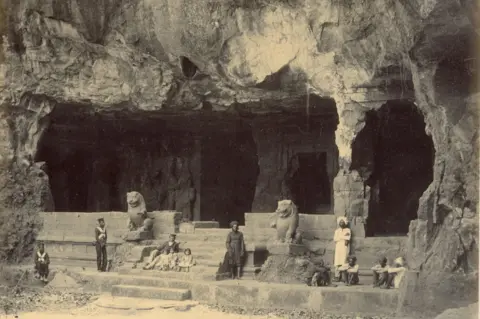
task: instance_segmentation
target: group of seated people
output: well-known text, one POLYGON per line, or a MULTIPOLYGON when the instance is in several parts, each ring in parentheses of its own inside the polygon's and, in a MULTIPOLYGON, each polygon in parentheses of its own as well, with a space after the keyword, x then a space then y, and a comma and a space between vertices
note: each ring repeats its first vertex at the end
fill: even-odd
MULTIPOLYGON (((404 258, 400 257, 395 259, 392 266, 388 266, 388 260, 386 257, 382 257, 371 269, 373 273, 373 287, 379 287, 385 289, 398 288, 406 270, 404 258)), ((354 256, 349 256, 346 263, 339 268, 339 276, 335 278, 335 281, 343 283, 348 286, 359 284, 359 266, 357 263, 357 258, 354 256)), ((331 285, 331 279, 330 275, 331 269, 322 262, 320 262, 316 268, 311 280, 310 286, 327 286, 331 285)))
POLYGON ((146 270, 150 270, 155 269, 163 271, 178 271, 189 272, 192 267, 196 264, 191 251, 189 248, 184 249, 183 254, 180 253, 179 248, 179 244, 176 240, 176 234, 171 234, 168 241, 158 247, 151 252, 147 262, 143 269, 146 270))

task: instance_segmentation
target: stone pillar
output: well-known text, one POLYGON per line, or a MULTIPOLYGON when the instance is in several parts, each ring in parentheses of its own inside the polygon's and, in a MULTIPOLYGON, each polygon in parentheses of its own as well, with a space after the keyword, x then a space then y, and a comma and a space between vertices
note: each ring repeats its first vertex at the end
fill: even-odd
MULTIPOLYGON (((333 182, 334 212, 335 216, 345 216, 350 218, 363 216, 365 204, 364 182, 358 172, 350 169, 352 158, 352 144, 356 136, 364 126, 364 122, 366 110, 356 103, 344 103, 337 103, 339 118, 339 124, 336 131, 336 142, 339 153, 339 171, 333 182)), ((359 232, 364 234, 364 231, 359 232)))
POLYGON ((339 154, 339 171, 333 182, 334 196, 334 214, 337 216, 345 216, 349 219, 352 230, 352 234, 357 237, 365 237, 365 229, 364 225, 368 216, 368 205, 370 197, 370 189, 364 184, 365 180, 362 177, 359 172, 351 168, 352 160, 352 145, 358 133, 364 128, 365 122, 365 115, 367 111, 378 109, 389 100, 394 99, 408 98, 412 95, 405 93, 405 96, 400 96, 395 90, 388 92, 377 89, 357 89, 347 92, 343 92, 337 101, 337 108, 339 116, 339 123, 336 132, 336 142, 339 154))
POLYGON ((200 136, 194 136, 194 154, 191 163, 191 170, 193 177, 194 187, 196 191, 195 201, 193 205, 193 221, 201 221, 201 179, 202 169, 201 165, 202 157, 202 140, 200 136))

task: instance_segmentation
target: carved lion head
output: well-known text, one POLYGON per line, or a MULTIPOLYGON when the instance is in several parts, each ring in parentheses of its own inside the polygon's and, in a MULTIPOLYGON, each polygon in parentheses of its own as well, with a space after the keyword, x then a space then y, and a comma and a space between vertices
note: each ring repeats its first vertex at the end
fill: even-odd
POLYGON ((282 201, 278 201, 276 212, 281 218, 287 218, 298 213, 298 210, 295 204, 294 204, 292 200, 280 200, 282 201))
POLYGON ((127 198, 127 202, 130 207, 136 207, 144 203, 144 199, 142 195, 138 192, 134 191, 130 192, 127 192, 126 196, 127 198))

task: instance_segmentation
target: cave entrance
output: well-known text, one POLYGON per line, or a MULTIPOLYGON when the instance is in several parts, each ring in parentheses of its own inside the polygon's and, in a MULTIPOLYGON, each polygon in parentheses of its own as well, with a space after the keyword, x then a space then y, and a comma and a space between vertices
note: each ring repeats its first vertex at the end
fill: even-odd
POLYGON ((229 227, 229 223, 234 220, 238 221, 240 225, 244 225, 245 220, 244 213, 251 211, 259 171, 257 149, 250 129, 239 129, 232 132, 222 132, 222 134, 205 134, 202 139, 202 187, 201 212, 202 220, 217 220, 222 228, 229 227))
POLYGON ((91 107, 75 105, 59 105, 50 115, 50 125, 41 138, 35 161, 45 161, 56 212, 98 212, 127 210, 126 192, 137 191, 143 195, 148 211, 171 210, 182 212, 184 219, 209 221, 216 219, 224 228, 234 219, 244 224, 244 213, 251 210, 259 170, 257 152, 251 128, 246 122, 233 116, 208 114, 199 115, 185 114, 168 115, 151 112, 93 112, 91 107))
POLYGON ((361 174, 369 174, 366 184, 371 187, 368 216, 366 227, 366 236, 402 236, 408 233, 410 221, 417 218, 419 199, 433 179, 434 149, 432 139, 425 133, 425 124, 423 116, 414 104, 410 102, 397 100, 388 102, 377 111, 370 111, 367 115, 365 128, 355 141, 353 149, 352 168, 359 170, 361 174))
POLYGON ((300 153, 292 158, 291 165, 294 171, 289 181, 286 182, 290 184, 293 202, 297 204, 298 208, 302 213, 309 214, 325 210, 329 208, 331 204, 331 196, 330 181, 327 170, 327 152, 321 152, 319 153, 300 153))

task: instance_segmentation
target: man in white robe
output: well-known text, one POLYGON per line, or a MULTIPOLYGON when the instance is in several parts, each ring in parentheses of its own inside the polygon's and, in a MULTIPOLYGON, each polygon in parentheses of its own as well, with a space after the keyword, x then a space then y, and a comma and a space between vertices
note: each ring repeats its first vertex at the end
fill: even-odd
POLYGON ((334 234, 335 250, 334 264, 335 270, 335 280, 338 281, 340 280, 340 272, 339 268, 345 264, 348 256, 350 252, 350 247, 351 231, 348 227, 348 221, 346 217, 340 217, 336 220, 339 226, 336 230, 334 234))
POLYGON ((402 280, 407 269, 405 265, 405 261, 402 257, 398 257, 398 258, 394 260, 394 264, 393 266, 388 268, 388 281, 386 285, 385 286, 386 289, 393 288, 398 289, 402 280))

